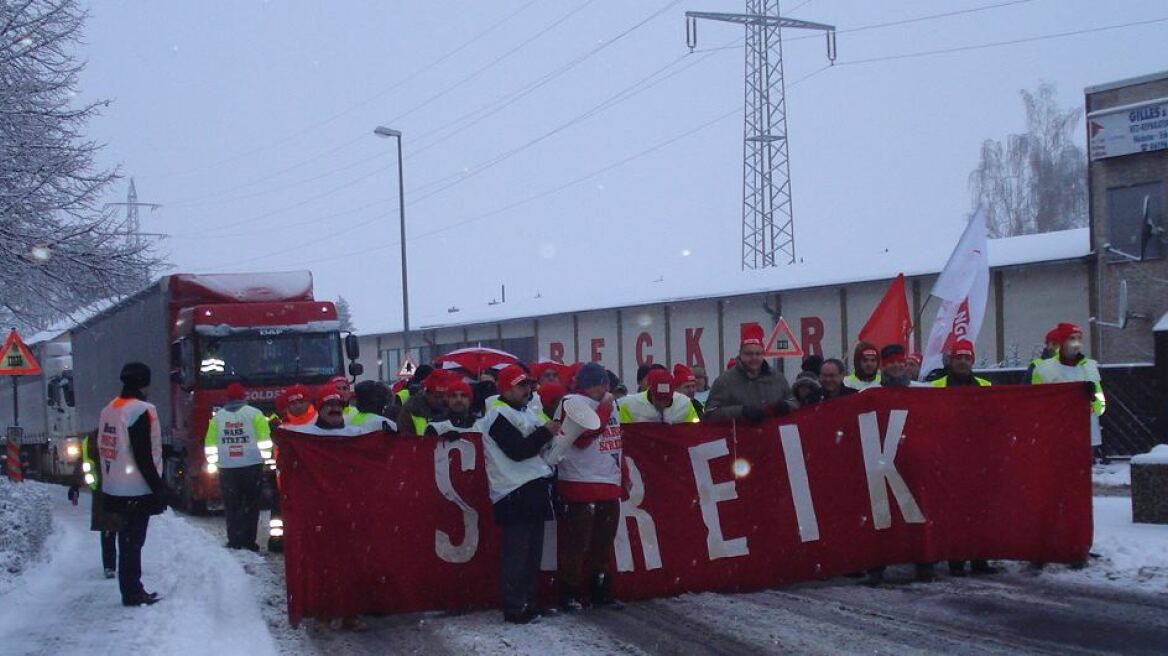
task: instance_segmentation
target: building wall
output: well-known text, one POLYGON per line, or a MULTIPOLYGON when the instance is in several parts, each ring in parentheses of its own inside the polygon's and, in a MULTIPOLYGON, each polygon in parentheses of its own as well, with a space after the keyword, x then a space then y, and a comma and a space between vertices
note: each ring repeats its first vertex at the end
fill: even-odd
MULTIPOLYGON (((726 361, 738 351, 740 325, 749 322, 761 323, 769 334, 776 323, 770 312, 779 310, 804 350, 850 362, 850 353, 864 324, 892 280, 868 282, 711 299, 564 314, 425 331, 426 337, 437 345, 463 345, 467 337, 484 336, 483 346, 495 346, 501 330, 505 344, 529 344, 536 357, 588 362, 594 357, 628 384, 634 385, 636 368, 644 363, 704 365, 712 379, 724 371, 726 361)), ((1090 315, 1089 263, 1080 259, 993 269, 984 322, 976 344, 980 367, 1023 366, 1041 349, 1043 335, 1055 324, 1064 320, 1087 326, 1090 315)), ((926 338, 938 305, 927 296, 936 278, 935 274, 906 280, 906 304, 918 319, 920 334, 926 338)), ((400 348, 400 335, 362 336, 362 357, 368 377, 376 377, 376 349, 365 346, 380 339, 382 350, 400 348)), ((783 358, 783 370, 790 379, 799 371, 800 358, 783 358)))
MULTIPOLYGON (((1153 359, 1153 338, 1151 328, 1168 310, 1168 257, 1138 262, 1118 260, 1100 251, 1093 271, 1097 308, 1093 311, 1105 322, 1117 322, 1119 289, 1122 279, 1127 281, 1131 316, 1125 329, 1095 326, 1093 354, 1107 362, 1147 362, 1153 359)), ((1094 250, 1103 251, 1102 246, 1108 243, 1109 209, 1109 190, 1156 182, 1161 183, 1160 208, 1168 208, 1168 149, 1092 161, 1089 165, 1091 226, 1094 250)), ((1086 94, 1086 108, 1088 112, 1168 97, 1168 74, 1157 80, 1086 94)), ((1162 209, 1161 226, 1167 224, 1162 209)))

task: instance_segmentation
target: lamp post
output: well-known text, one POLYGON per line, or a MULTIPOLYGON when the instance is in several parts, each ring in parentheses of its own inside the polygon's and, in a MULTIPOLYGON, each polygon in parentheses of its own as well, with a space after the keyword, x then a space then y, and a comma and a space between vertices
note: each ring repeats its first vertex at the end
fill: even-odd
POLYGON ((396 138, 397 144, 400 232, 402 297, 403 305, 403 358, 409 358, 410 341, 409 336, 410 329, 409 316, 406 239, 403 165, 402 151, 402 132, 382 126, 377 126, 374 131, 375 135, 387 138, 396 138))

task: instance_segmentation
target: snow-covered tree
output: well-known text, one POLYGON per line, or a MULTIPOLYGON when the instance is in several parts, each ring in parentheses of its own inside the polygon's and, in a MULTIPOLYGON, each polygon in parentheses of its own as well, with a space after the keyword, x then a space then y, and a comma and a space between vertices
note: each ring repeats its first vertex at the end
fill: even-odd
POLYGON ((103 203, 118 172, 100 168, 96 161, 101 146, 83 135, 87 123, 107 102, 77 102, 75 89, 84 64, 73 56, 86 15, 75 0, 4 0, 0 2, 0 323, 35 327, 93 301, 134 291, 141 284, 142 271, 157 263, 148 245, 129 233, 123 221, 103 209, 103 203))
POLYGON ((337 312, 341 330, 344 331, 354 332, 356 330, 353 324, 351 310, 349 302, 342 296, 338 295, 335 305, 337 312))
POLYGON ((997 237, 1054 231, 1087 225, 1087 165, 1085 152, 1073 141, 1082 113, 1079 108, 1063 109, 1058 106, 1055 85, 1043 82, 1034 93, 1026 89, 1020 92, 1025 106, 1027 129, 1025 133, 1008 135, 1004 143, 990 138, 983 142, 979 165, 970 176, 973 206, 986 208, 990 236, 997 237))

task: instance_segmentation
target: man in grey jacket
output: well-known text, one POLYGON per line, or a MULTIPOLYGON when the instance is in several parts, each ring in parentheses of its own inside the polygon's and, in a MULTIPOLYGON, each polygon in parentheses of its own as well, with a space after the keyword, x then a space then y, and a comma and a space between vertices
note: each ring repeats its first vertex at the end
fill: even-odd
POLYGON ((768 416, 780 416, 799 406, 792 400, 789 384, 783 374, 771 368, 764 358, 765 336, 763 328, 757 322, 742 325, 739 351, 735 365, 716 379, 712 386, 705 410, 704 420, 718 422, 740 419, 752 424, 759 424, 768 416))

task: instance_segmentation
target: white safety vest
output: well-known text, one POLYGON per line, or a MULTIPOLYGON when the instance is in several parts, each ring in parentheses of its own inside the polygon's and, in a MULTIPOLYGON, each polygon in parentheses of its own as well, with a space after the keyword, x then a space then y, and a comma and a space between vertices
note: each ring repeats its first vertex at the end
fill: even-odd
POLYGON ((1042 360, 1036 366, 1033 375, 1033 382, 1040 383, 1091 382, 1096 384, 1096 393, 1095 398, 1092 402, 1092 413, 1090 418, 1091 446, 1100 446, 1102 442, 1099 416, 1105 411, 1106 403, 1101 384, 1101 378, 1096 361, 1086 357, 1074 365, 1064 365, 1057 356, 1042 360))
POLYGON ((437 434, 440 436, 447 432, 452 431, 460 433, 469 433, 480 432, 480 423, 482 420, 481 418, 469 427, 464 428, 455 425, 449 420, 433 421, 428 424, 429 427, 433 427, 437 434))
POLYGON ((227 469, 258 465, 271 458, 272 444, 268 420, 259 409, 245 404, 236 409, 220 408, 210 420, 205 442, 205 454, 207 462, 227 469))
POLYGON ((649 399, 647 391, 628 395, 618 401, 620 420, 626 423, 656 423, 677 424, 698 422, 699 418, 690 398, 678 392, 674 392, 671 404, 662 411, 658 411, 649 399))
MULTIPOLYGON (((617 409, 613 407, 601 434, 584 448, 570 447, 557 469, 558 480, 587 483, 602 483, 620 486, 622 482, 621 456, 622 452, 622 429, 617 409)), ((580 394, 577 398, 584 400, 594 410, 599 409, 600 403, 580 394)), ((690 399, 679 394, 688 405, 690 399)))
POLYGON ((136 465, 127 429, 145 414, 149 417, 152 458, 157 472, 162 473, 161 429, 155 406, 140 399, 117 397, 103 409, 99 417, 98 445, 101 465, 101 488, 104 493, 114 496, 127 497, 150 495, 152 491, 136 465))
POLYGON ((490 428, 501 415, 526 438, 542 425, 533 412, 527 407, 518 411, 499 398, 490 406, 481 425, 483 429, 483 442, 486 459, 486 466, 492 503, 496 502, 530 481, 552 476, 552 469, 539 454, 522 461, 512 460, 506 455, 489 434, 490 428))

